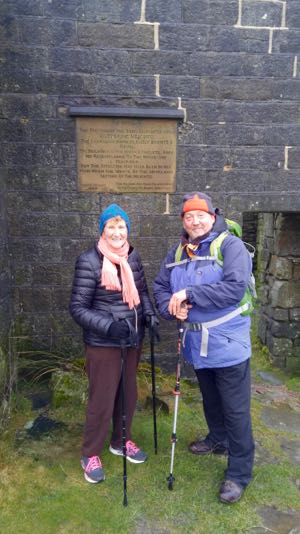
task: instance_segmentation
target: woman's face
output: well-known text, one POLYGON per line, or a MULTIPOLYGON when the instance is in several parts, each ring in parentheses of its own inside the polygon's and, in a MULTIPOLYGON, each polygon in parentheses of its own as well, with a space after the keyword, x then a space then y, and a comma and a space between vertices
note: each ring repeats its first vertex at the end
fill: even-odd
POLYGON ((204 235, 209 232, 212 228, 215 221, 215 216, 203 211, 198 210, 194 210, 188 212, 184 214, 183 219, 183 226, 185 230, 188 234, 191 239, 193 240, 204 235))
POLYGON ((127 240, 128 232, 126 224, 124 220, 120 217, 115 217, 117 218, 112 218, 107 221, 104 228, 102 235, 103 237, 111 247, 117 250, 121 248, 127 240))

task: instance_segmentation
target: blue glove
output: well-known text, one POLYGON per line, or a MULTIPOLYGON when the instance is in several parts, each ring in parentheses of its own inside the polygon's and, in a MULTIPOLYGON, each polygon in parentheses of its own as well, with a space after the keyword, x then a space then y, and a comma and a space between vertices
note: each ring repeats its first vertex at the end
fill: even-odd
POLYGON ((130 331, 128 325, 125 320, 119 320, 121 321, 116 321, 111 324, 108 330, 107 334, 109 338, 118 339, 125 339, 129 337, 130 331))

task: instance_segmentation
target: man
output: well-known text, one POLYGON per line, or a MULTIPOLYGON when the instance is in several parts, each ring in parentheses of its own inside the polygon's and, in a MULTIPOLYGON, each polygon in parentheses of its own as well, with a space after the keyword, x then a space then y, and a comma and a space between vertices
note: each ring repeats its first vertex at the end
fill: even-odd
POLYGON ((229 233, 225 220, 218 210, 213 208, 212 201, 207 194, 196 192, 184 196, 181 213, 183 228, 181 242, 169 251, 154 282, 154 295, 160 314, 166 319, 170 320, 176 318, 183 321, 184 330, 183 339, 183 354, 187 361, 193 365, 202 395, 204 412, 209 431, 205 439, 193 441, 188 448, 196 455, 213 454, 228 454, 228 462, 224 480, 220 488, 220 500, 225 503, 234 503, 240 499, 245 488, 251 479, 254 455, 254 444, 252 434, 250 410, 250 370, 249 359, 251 355, 249 304, 245 296, 251 274, 251 259, 241 239, 229 233))

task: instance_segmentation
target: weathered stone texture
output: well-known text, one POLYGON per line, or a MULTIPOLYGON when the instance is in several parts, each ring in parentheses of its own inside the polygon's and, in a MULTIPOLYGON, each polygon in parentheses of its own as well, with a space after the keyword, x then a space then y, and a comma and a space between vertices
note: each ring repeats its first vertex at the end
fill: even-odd
POLYGON ((216 24, 232 26, 237 22, 237 3, 233 0, 182 0, 182 10, 183 22, 188 23, 194 23, 196 20, 198 24, 218 25, 216 24))
POLYGON ((134 48, 135 49, 153 49, 154 45, 154 31, 152 25, 144 25, 138 24, 134 25, 130 24, 112 24, 108 25, 104 23, 78 23, 78 43, 80 46, 87 47, 111 49, 117 48, 126 49, 134 48))
POLYGON ((280 27, 282 22, 282 13, 283 7, 281 3, 275 3, 267 1, 257 1, 243 1, 242 8, 241 24, 245 26, 254 26, 259 27, 263 26, 270 27, 280 27))

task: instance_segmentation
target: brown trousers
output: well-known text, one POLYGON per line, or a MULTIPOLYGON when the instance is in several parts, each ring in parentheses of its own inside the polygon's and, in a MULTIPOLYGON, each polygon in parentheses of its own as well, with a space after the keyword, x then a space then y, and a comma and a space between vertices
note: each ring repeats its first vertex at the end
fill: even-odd
MULTIPOLYGON (((102 450, 108 433, 111 420, 113 424, 111 439, 111 445, 121 449, 122 441, 122 424, 121 367, 121 349, 113 347, 96 347, 86 346, 86 370, 89 382, 89 392, 82 450, 83 456, 99 456, 102 450)), ((136 372, 141 352, 141 348, 126 348, 125 353, 124 369, 125 381, 126 436, 126 440, 131 439, 131 426, 137 399, 137 393, 136 372)))

